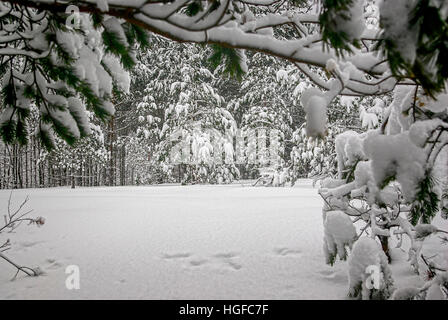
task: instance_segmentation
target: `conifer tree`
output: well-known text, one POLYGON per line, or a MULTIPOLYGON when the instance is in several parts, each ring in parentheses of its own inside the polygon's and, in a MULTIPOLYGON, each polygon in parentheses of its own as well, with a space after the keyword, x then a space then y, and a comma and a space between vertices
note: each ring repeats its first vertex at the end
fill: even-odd
POLYGON ((31 109, 39 110, 38 126, 35 133, 49 150, 55 147, 55 134, 72 146, 81 137, 89 136, 90 130, 86 109, 92 111, 98 119, 106 120, 114 113, 113 96, 129 89, 129 81, 125 71, 131 69, 135 63, 134 49, 137 43, 143 46, 147 44, 147 34, 140 27, 124 22, 116 18, 96 13, 86 14, 58 12, 57 10, 39 10, 28 1, 18 3, 0 2, 2 42, 0 53, 0 76, 2 80, 2 108, 0 117, 0 135, 5 143, 18 143, 25 146, 31 133, 28 122, 31 109))

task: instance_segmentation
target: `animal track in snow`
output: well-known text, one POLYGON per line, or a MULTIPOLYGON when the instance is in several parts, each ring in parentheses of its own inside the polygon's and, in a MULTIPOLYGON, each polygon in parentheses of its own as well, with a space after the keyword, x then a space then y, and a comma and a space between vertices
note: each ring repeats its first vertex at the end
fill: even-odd
POLYGON ((288 256, 295 255, 293 256, 301 255, 302 253, 302 251, 298 249, 292 249, 284 247, 280 248, 275 248, 274 251, 277 255, 282 256, 288 256))
POLYGON ((211 266, 212 268, 216 268, 220 270, 224 269, 239 270, 242 268, 242 265, 234 261, 235 258, 238 258, 238 254, 234 252, 226 252, 222 253, 213 254, 210 258, 206 258, 188 253, 176 253, 170 254, 164 253, 162 256, 163 259, 170 260, 181 260, 181 259, 185 262, 182 266, 189 268, 197 268, 203 266, 211 266))
POLYGON ((194 267, 200 266, 206 264, 208 261, 205 259, 194 259, 190 261, 189 264, 194 267))
POLYGON ((30 248, 36 245, 45 242, 43 241, 22 241, 24 242, 20 242, 19 245, 23 248, 30 248))
POLYGON ((322 271, 318 271, 318 273, 324 276, 330 276, 334 274, 334 270, 320 270, 322 271))
POLYGON ((229 253, 218 253, 214 255, 213 256, 217 258, 221 258, 228 259, 232 258, 237 257, 237 253, 231 252, 227 252, 229 253))
POLYGON ((219 264, 223 264, 227 267, 233 270, 240 270, 242 267, 242 265, 237 263, 236 262, 231 259, 233 259, 238 257, 238 254, 233 252, 228 252, 226 253, 219 253, 214 255, 213 257, 217 259, 219 264))
POLYGON ((322 276, 322 278, 329 280, 338 282, 342 282, 347 281, 347 277, 346 273, 342 272, 338 270, 322 270, 317 272, 322 276))
POLYGON ((189 253, 175 253, 171 254, 166 253, 162 254, 162 258, 165 259, 184 259, 189 257, 192 255, 189 253))
POLYGON ((225 262, 231 269, 236 270, 240 270, 242 267, 243 266, 239 264, 231 261, 225 261, 225 262))
POLYGON ((55 259, 51 258, 47 258, 49 259, 46 259, 46 262, 50 265, 45 268, 49 269, 55 269, 59 268, 63 266, 63 264, 59 262, 55 259))

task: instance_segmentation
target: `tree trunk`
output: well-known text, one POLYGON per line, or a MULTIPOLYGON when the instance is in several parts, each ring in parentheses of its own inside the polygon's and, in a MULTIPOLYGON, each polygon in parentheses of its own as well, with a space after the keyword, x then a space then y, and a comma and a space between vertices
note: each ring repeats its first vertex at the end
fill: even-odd
POLYGON ((71 168, 71 188, 74 189, 75 189, 76 184, 75 179, 75 170, 73 166, 71 168))
POLYGON ((113 115, 109 123, 109 150, 110 154, 109 169, 109 186, 113 186, 115 184, 114 173, 115 175, 114 168, 114 159, 115 155, 113 146, 115 129, 114 126, 114 118, 113 115))
POLYGON ((388 262, 391 263, 391 258, 390 254, 389 249, 388 237, 384 236, 378 236, 380 240, 383 251, 387 257, 388 258, 388 262))

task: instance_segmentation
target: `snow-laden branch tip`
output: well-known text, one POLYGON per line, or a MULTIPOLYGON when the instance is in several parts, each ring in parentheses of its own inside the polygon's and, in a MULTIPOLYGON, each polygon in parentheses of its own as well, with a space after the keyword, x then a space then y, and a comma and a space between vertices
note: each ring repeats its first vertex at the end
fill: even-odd
MULTIPOLYGON (((373 52, 365 52, 353 47, 353 54, 349 54, 344 58, 338 58, 334 49, 324 48, 320 35, 315 32, 310 32, 302 26, 309 24, 319 24, 319 18, 318 14, 311 14, 296 7, 289 8, 285 11, 275 13, 265 10, 255 16, 251 13, 241 13, 242 8, 247 5, 268 8, 281 2, 274 0, 252 0, 222 1, 218 7, 211 10, 211 5, 204 3, 205 9, 197 15, 189 16, 185 14, 185 10, 192 2, 188 0, 178 0, 168 3, 152 2, 140 0, 127 1, 124 5, 123 1, 111 0, 106 1, 86 0, 75 3, 81 12, 93 12, 117 17, 156 33, 177 41, 186 42, 214 44, 237 49, 245 49, 261 52, 288 60, 294 63, 318 85, 324 88, 329 88, 322 80, 310 75, 305 66, 315 66, 324 69, 328 61, 334 59, 343 64, 350 63, 353 70, 349 72, 342 95, 377 95, 389 92, 399 83, 390 74, 387 64, 373 52), (300 29, 300 39, 291 39, 277 38, 270 32, 262 32, 266 29, 277 28, 287 24, 294 25, 300 29), (374 76, 374 80, 369 80, 367 76, 374 76)), ((16 4, 58 12, 64 12, 69 1, 61 0, 50 1, 43 0, 9 0, 5 3, 16 4)), ((361 39, 371 41, 377 40, 379 36, 377 31, 366 28, 361 35, 361 39)))

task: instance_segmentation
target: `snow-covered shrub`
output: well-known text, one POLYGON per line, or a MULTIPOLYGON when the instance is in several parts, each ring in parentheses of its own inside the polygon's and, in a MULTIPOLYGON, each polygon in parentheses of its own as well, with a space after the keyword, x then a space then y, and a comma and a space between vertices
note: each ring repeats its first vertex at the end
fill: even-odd
POLYGON ((342 260, 346 260, 347 256, 347 248, 351 249, 353 244, 356 239, 356 230, 350 218, 341 211, 331 211, 325 212, 324 210, 324 252, 327 264, 333 265, 337 255, 342 260))
POLYGON ((420 288, 416 287, 408 287, 402 288, 395 290, 391 298, 393 300, 448 300, 448 272, 445 271, 436 275, 432 279, 427 282, 420 288))
MULTIPOLYGON (((359 120, 358 122, 357 115, 360 103, 359 99, 341 99, 337 97, 332 103, 328 109, 328 126, 325 139, 310 137, 307 133, 306 122, 294 132, 292 137, 293 145, 290 157, 291 159, 291 178, 293 182, 297 179, 303 177, 311 178, 318 180, 328 177, 336 177, 338 172, 337 165, 337 142, 336 138, 347 128, 358 128, 359 120)), ((367 101, 372 99, 363 99, 367 101)), ((358 130, 362 130, 360 126, 358 130)))
POLYGON ((375 299, 388 299, 393 290, 393 281, 391 271, 389 267, 387 258, 382 249, 376 241, 369 237, 362 237, 356 241, 348 261, 349 269, 349 297, 360 298, 366 300, 375 299))
POLYGON ((437 274, 435 278, 426 285, 427 289, 425 297, 426 300, 448 300, 448 271, 445 271, 445 272, 437 274))
POLYGON ((395 290, 391 297, 391 300, 415 300, 420 295, 421 291, 419 288, 413 287, 406 287, 395 290))
POLYGON ((447 232, 439 229, 435 226, 431 224, 419 224, 414 228, 413 237, 411 240, 411 247, 409 251, 409 260, 415 272, 423 278, 431 279, 436 275, 438 271, 448 270, 448 247, 446 242, 446 238, 439 236, 442 234, 447 232), (442 244, 440 241, 442 238, 442 244))
POLYGON ((412 287, 398 288, 393 294, 392 299, 399 300, 448 300, 448 238, 439 236, 445 231, 439 229, 432 225, 426 224, 424 225, 418 225, 416 228, 410 252, 410 259, 415 271, 419 274, 421 279, 426 282, 420 287, 412 287), (442 244, 440 241, 442 238, 442 244))
MULTIPOLYGON (((364 133, 347 131, 336 137, 336 148, 338 163, 338 179, 328 179, 322 182, 320 192, 325 201, 324 211, 343 211, 358 228, 359 235, 367 233, 380 244, 385 255, 390 261, 389 244, 391 239, 397 239, 399 247, 403 244, 403 236, 409 239, 409 261, 414 270, 420 273, 426 273, 421 260, 430 255, 422 254, 422 248, 425 238, 436 233, 445 232, 429 224, 443 206, 444 189, 440 181, 446 180, 446 174, 434 169, 436 162, 445 160, 443 147, 448 143, 447 123, 439 118, 437 114, 425 111, 437 108, 440 101, 434 102, 422 95, 420 108, 413 100, 414 92, 399 89, 395 92, 393 101, 384 109, 385 118, 380 127, 371 129, 364 133), (409 108, 414 108, 414 117, 410 115, 409 108)), ((441 267, 439 271, 435 269, 433 277, 446 267, 441 267)), ((441 253, 440 243, 434 253, 441 253)), ((428 270, 430 262, 423 262, 428 270)), ((410 292, 402 292, 403 297, 410 292)), ((363 255, 362 249, 357 255, 363 255)), ((351 293, 355 290, 352 284, 351 293)))

